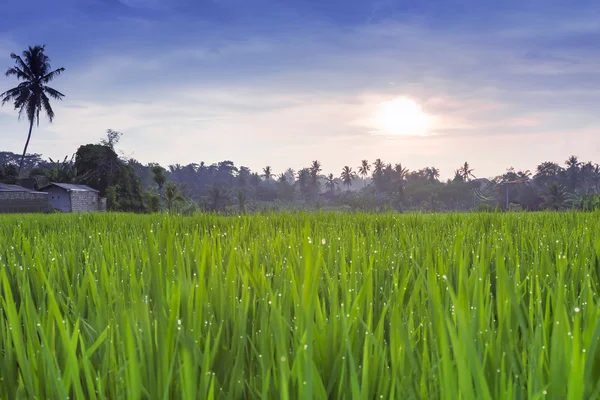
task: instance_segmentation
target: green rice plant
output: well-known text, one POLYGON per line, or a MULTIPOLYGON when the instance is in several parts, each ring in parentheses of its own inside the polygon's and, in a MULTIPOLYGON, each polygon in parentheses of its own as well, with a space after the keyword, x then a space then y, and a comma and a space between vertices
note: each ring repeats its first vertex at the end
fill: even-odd
POLYGON ((564 213, 501 213, 427 215, 306 213, 269 214, 252 216, 91 214, 53 215, 14 215, 0 216, 0 399, 272 399, 600 399, 600 230, 600 213, 564 213))

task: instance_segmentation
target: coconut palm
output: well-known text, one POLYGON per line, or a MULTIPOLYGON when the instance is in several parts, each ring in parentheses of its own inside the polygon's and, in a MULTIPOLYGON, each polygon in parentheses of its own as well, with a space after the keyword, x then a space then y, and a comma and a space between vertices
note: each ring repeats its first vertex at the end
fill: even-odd
POLYGON ((568 204, 568 198, 567 193, 563 187, 553 182, 548 188, 547 193, 543 195, 544 199, 542 206, 548 209, 556 210, 560 210, 566 208, 568 204))
POLYGON ((270 181, 270 180, 273 175, 272 170, 270 166, 267 166, 263 168, 263 175, 262 175, 265 179, 266 181, 270 181))
MULTIPOLYGON (((371 167, 367 159, 361 161, 361 165, 358 168, 358 173, 365 179, 369 173, 371 167)), ((365 184, 366 186, 366 182, 365 180, 365 184)))
POLYGON ((165 187, 164 195, 164 199, 166 207, 169 212, 173 211, 176 205, 184 202, 185 200, 182 195, 178 187, 172 182, 168 182, 165 187))
POLYGON ((352 180, 356 177, 356 173, 352 171, 352 168, 348 166, 344 166, 342 170, 341 176, 340 176, 344 185, 346 186, 348 191, 350 190, 350 186, 352 185, 352 180))
POLYGON ((51 123, 55 116, 54 112, 50 103, 50 98, 57 100, 62 100, 64 94, 48 86, 51 81, 63 72, 65 68, 59 68, 52 71, 49 57, 44 53, 45 46, 30 47, 20 56, 12 52, 10 56, 14 61, 15 66, 7 70, 6 76, 13 76, 22 81, 19 85, 0 94, 0 100, 2 105, 13 101, 14 109, 18 110, 19 118, 25 113, 30 124, 29 131, 23 153, 20 161, 18 173, 20 176, 28 146, 30 141, 34 122, 39 126, 39 117, 42 109, 51 123))
POLYGON ((159 192, 159 199, 162 199, 163 195, 163 188, 167 180, 165 173, 165 169, 159 165, 154 165, 151 167, 152 177, 153 181, 157 184, 159 192))
POLYGON ((380 159, 376 159, 376 160, 373 165, 374 169, 373 170, 373 177, 376 177, 381 175, 382 174, 385 167, 385 166, 384 162, 380 159))
POLYGON ((425 170, 425 174, 426 178, 432 181, 437 181, 440 175, 439 169, 438 169, 435 167, 426 167, 425 170))
POLYGON ((579 178, 579 173, 581 164, 579 161, 577 156, 572 155, 565 161, 567 176, 569 180, 569 189, 574 190, 577 186, 579 178))
POLYGON ((401 163, 396 163, 398 164, 395 164, 394 170, 396 174, 396 178, 400 181, 402 182, 408 174, 409 170, 408 169, 403 167, 401 163))
MULTIPOLYGON (((217 186, 213 186, 209 188, 207 196, 210 210, 216 212, 225 210, 230 201, 230 193, 225 189, 217 186)), ((239 197, 238 200, 239 203, 239 197)))
POLYGON ((475 178, 475 177, 473 173, 474 170, 470 168, 470 165, 465 160, 465 163, 461 166, 460 171, 461 174, 465 182, 470 180, 471 178, 475 178))
POLYGON ((460 169, 455 170, 454 174, 455 174, 453 179, 452 182, 457 183, 461 183, 465 181, 462 171, 462 168, 458 168, 460 169))
POLYGON ((332 193, 338 183, 335 179, 334 175, 331 173, 326 177, 326 181, 325 185, 332 193))
POLYGON ((317 187, 318 185, 318 176, 321 171, 322 171, 321 167, 321 163, 317 160, 313 161, 310 168, 309 169, 311 177, 311 181, 313 185, 313 186, 317 187))

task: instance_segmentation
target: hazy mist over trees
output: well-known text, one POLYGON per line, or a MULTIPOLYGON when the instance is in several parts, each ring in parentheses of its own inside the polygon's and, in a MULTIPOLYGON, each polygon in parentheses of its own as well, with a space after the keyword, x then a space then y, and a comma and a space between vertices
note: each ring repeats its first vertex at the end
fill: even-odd
MULTIPOLYGON (((23 159, 23 176, 34 180, 38 188, 52 181, 86 184, 99 190, 108 200, 109 209, 116 211, 149 212, 163 211, 188 213, 201 210, 220 212, 249 212, 275 210, 308 210, 325 209, 347 211, 437 212, 503 209, 516 210, 562 210, 571 208, 585 210, 600 208, 600 165, 590 161, 581 161, 575 156, 567 156, 563 162, 545 161, 539 164, 534 171, 519 171, 509 168, 495 177, 477 179, 476 168, 465 161, 458 163, 452 179, 440 181, 440 171, 433 166, 410 169, 401 163, 378 159, 372 161, 358 159, 356 165, 341 166, 338 171, 323 171, 319 159, 297 170, 292 167, 274 172, 267 159, 263 168, 257 172, 228 160, 208 164, 203 161, 185 165, 161 166, 155 163, 143 164, 134 159, 118 156, 116 149, 121 133, 109 129, 104 137, 96 143, 81 145, 72 157, 57 161, 43 158, 40 154, 27 154, 23 159)), ((16 183, 21 155, 0 151, 0 182, 16 183)))

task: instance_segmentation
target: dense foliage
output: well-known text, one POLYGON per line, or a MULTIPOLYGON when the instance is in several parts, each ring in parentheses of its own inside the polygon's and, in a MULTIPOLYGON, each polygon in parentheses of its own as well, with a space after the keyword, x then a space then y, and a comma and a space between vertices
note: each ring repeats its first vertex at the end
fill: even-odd
POLYGON ((0 398, 75 398, 80 399, 153 398, 211 399, 216 398, 376 398, 477 399, 518 398, 587 399, 600 397, 600 306, 599 301, 600 213, 491 213, 487 214, 406 215, 274 214, 263 216, 220 217, 212 215, 178 216, 92 215, 2 216, 0 229, 0 398))
MULTIPOLYGON (((290 168, 276 176, 269 165, 259 174, 243 166, 238 168, 231 160, 209 165, 205 164, 171 165, 166 169, 155 163, 144 165, 135 160, 118 156, 114 148, 121 134, 108 129, 107 138, 98 143, 79 146, 75 160, 59 162, 41 160, 39 155, 27 156, 28 175, 40 184, 53 180, 68 183, 86 183, 100 190, 102 195, 108 197, 109 209, 117 211, 155 211, 164 210, 189 213, 199 210, 226 212, 253 212, 328 209, 377 212, 394 210, 398 212, 426 211, 433 212, 492 209, 537 211, 573 209, 587 211, 600 208, 600 165, 590 162, 581 162, 574 155, 566 159, 564 168, 553 162, 542 162, 534 172, 509 169, 503 174, 490 178, 475 178, 473 169, 466 162, 456 170, 454 178, 442 182, 438 168, 428 167, 412 171, 401 164, 390 164, 378 159, 371 163, 363 159, 357 169, 347 166, 341 169, 340 176, 323 173, 319 160, 297 171, 290 168)), ((0 182, 2 182, 2 165, 10 167, 19 156, 0 152, 0 182)), ((13 180, 10 176, 3 181, 13 180)))

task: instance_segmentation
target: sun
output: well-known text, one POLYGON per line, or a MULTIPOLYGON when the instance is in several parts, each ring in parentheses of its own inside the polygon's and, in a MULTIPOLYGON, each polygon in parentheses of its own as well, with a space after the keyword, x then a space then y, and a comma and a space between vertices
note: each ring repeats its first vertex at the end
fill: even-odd
POLYGON ((404 97, 398 97, 392 100, 380 103, 374 117, 374 124, 378 134, 385 135, 400 135, 423 136, 428 134, 431 127, 431 117, 425 113, 419 105, 411 99, 404 97))

